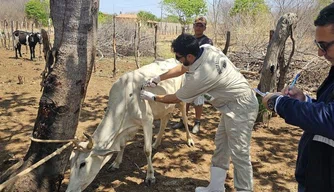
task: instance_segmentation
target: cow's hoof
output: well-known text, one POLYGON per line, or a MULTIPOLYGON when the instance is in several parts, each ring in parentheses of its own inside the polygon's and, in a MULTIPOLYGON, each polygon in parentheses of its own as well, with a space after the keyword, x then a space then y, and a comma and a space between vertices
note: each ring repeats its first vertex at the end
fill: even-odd
POLYGON ((160 143, 155 142, 152 146, 153 149, 157 150, 160 145, 160 143))
POLYGON ((154 178, 146 178, 145 183, 147 186, 150 186, 156 183, 156 179, 154 178))
POLYGON ((107 169, 109 171, 114 171, 119 170, 119 165, 117 163, 113 162, 107 169))
POLYGON ((189 141, 187 143, 189 147, 194 147, 195 145, 193 139, 192 138, 187 140, 189 141))

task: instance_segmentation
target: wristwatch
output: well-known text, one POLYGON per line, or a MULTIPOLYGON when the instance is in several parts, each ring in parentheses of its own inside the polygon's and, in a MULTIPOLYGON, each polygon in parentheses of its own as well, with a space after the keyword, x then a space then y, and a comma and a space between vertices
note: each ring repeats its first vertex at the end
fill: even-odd
POLYGON ((280 96, 278 95, 273 95, 273 96, 269 98, 267 102, 267 106, 269 110, 274 111, 275 106, 276 102, 276 99, 280 96))

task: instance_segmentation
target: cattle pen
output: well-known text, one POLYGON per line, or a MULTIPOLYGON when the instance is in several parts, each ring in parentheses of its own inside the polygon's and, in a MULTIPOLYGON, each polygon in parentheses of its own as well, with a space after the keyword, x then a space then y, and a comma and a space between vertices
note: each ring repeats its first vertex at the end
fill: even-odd
MULTIPOLYGON (((136 192, 149 191, 156 192, 193 191, 197 185, 208 185, 210 161, 213 150, 213 143, 215 130, 218 125, 217 119, 221 116, 211 105, 205 104, 204 109, 205 119, 203 123, 204 130, 199 135, 194 135, 195 147, 188 147, 184 140, 186 131, 169 129, 179 117, 177 109, 166 127, 166 135, 159 148, 153 151, 152 157, 153 165, 156 169, 157 184, 147 187, 144 180, 147 168, 145 155, 142 153, 144 145, 144 136, 142 132, 137 133, 134 139, 129 142, 123 162, 124 166, 115 172, 106 168, 112 165, 112 161, 107 163, 86 191, 101 191, 120 192, 127 191, 136 192)), ((108 92, 115 81, 122 75, 152 62, 156 59, 175 58, 169 46, 171 42, 181 31, 181 26, 177 24, 136 22, 127 22, 123 25, 121 19, 117 22, 111 22, 100 26, 98 33, 97 52, 98 59, 95 65, 95 70, 92 75, 82 109, 76 135, 82 138, 83 132, 93 133, 103 117, 108 101, 108 92)), ((30 23, 23 25, 24 22, 5 21, 1 23, 0 72, 0 150, 0 175, 4 174, 7 169, 23 158, 29 145, 41 93, 40 88, 41 74, 45 68, 45 63, 41 51, 39 51, 39 59, 32 61, 25 59, 14 59, 13 44, 11 32, 15 29, 36 32, 49 26, 37 26, 30 23)), ((297 141, 301 133, 297 128, 286 124, 280 118, 273 118, 269 124, 258 124, 255 128, 252 139, 252 162, 254 169, 254 192, 289 191, 297 191, 292 168, 295 163, 297 147, 297 141)), ((259 44, 266 46, 269 42, 269 29, 261 38, 266 39, 253 47, 259 51, 255 51, 241 38, 248 37, 249 33, 244 32, 243 37, 234 30, 230 32, 231 42, 227 55, 240 70, 247 71, 243 74, 255 88, 259 79, 259 72, 264 60, 264 49, 259 48, 259 44)), ((311 70, 299 80, 300 84, 311 91, 320 80, 316 79, 313 84, 305 84, 314 76, 322 77, 325 69, 321 69, 311 70)), ((233 192, 233 170, 228 173, 226 188, 228 192, 233 192)), ((311 60, 302 57, 297 57, 292 64, 295 69, 311 60)), ((60 187, 60 191, 65 191, 69 181, 69 171, 66 171, 64 180, 60 187)), ((223 50, 225 44, 227 28, 216 45, 223 50)), ((52 40, 53 29, 50 25, 49 33, 52 40)), ((159 121, 154 121, 154 127, 159 127, 159 121)), ((158 134, 158 128, 153 128, 154 135, 158 134)), ((69 141, 64 147, 72 145, 69 141)), ((208 31, 208 35, 213 35, 212 31, 208 31)), ((194 116, 194 112, 190 112, 190 116, 194 116)), ((191 125, 194 119, 189 119, 191 125)), ((191 26, 187 32, 191 32, 191 26)), ((318 59, 312 62, 317 63, 318 59)))

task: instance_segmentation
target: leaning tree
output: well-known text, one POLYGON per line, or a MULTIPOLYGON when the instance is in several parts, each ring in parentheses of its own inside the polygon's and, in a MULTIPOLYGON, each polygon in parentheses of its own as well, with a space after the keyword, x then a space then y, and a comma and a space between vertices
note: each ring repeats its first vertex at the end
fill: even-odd
MULTIPOLYGON (((97 22, 99 6, 99 0, 73 0, 69 1, 63 0, 50 0, 50 14, 54 25, 55 33, 53 46, 49 51, 47 47, 43 49, 47 51, 46 55, 47 65, 42 84, 44 88, 39 104, 39 108, 32 135, 33 139, 29 149, 23 160, 23 163, 6 178, 7 180, 30 167, 37 162, 62 147, 65 143, 61 142, 55 143, 50 141, 61 140, 72 140, 75 134, 83 101, 85 97, 88 83, 90 79, 95 59, 97 22), (39 138, 43 142, 37 142, 39 138), (47 142, 48 139, 51 143, 47 142)), ((4 191, 32 191, 45 192, 58 191, 69 157, 71 148, 67 148, 63 153, 50 159, 43 164, 22 177, 19 177, 4 189, 4 191)))

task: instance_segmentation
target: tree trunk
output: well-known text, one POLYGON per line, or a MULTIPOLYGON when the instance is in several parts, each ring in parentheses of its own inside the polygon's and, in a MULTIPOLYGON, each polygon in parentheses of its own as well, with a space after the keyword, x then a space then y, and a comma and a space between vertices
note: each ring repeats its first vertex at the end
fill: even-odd
POLYGON ((277 91, 281 91, 284 87, 286 83, 286 77, 288 73, 289 68, 291 63, 292 58, 294 54, 295 48, 295 41, 293 35, 293 31, 296 26, 297 25, 290 25, 289 30, 290 34, 290 38, 292 41, 292 47, 291 52, 287 61, 288 62, 285 62, 284 55, 284 48, 281 53, 282 57, 283 58, 279 59, 279 64, 280 74, 279 79, 277 85, 277 91))
MULTIPOLYGON (((284 80, 285 78, 288 67, 283 68, 285 61, 284 56, 285 44, 287 39, 290 35, 292 30, 295 28, 297 21, 297 15, 293 13, 289 13, 282 16, 279 20, 277 24, 276 28, 268 46, 267 51, 261 72, 261 76, 259 84, 258 89, 263 92, 276 92, 278 83, 277 84, 277 79, 279 72, 279 66, 284 70, 280 72, 280 76, 282 76, 284 80)), ((263 106, 260 101, 260 106, 259 113, 257 118, 257 122, 268 122, 270 117, 269 113, 263 106)))
MULTIPOLYGON (((39 103, 39 109, 33 132, 33 138, 52 140, 60 140, 73 139, 75 134, 82 104, 86 94, 87 87, 95 60, 96 44, 97 18, 99 6, 99 0, 73 0, 69 1, 61 0, 50 0, 51 16, 55 30, 55 37, 53 51, 54 58, 51 57, 54 61, 51 69, 46 76, 43 93, 39 103)), ((64 172, 68 161, 71 149, 67 149, 60 155, 53 158, 31 172, 21 177, 4 190, 11 191, 52 192, 57 191, 62 181, 64 172)), ((24 159, 24 164, 11 175, 13 176, 45 157, 64 145, 64 143, 42 143, 32 142, 30 147, 24 159)))
POLYGON ((289 13, 282 16, 278 22, 273 37, 270 42, 268 46, 267 51, 261 72, 261 76, 259 84, 258 89, 263 92, 272 92, 276 91, 277 80, 278 74, 278 65, 279 59, 285 47, 285 43, 288 37, 290 36, 292 27, 290 26, 295 26, 297 22, 297 15, 293 13, 289 13))

